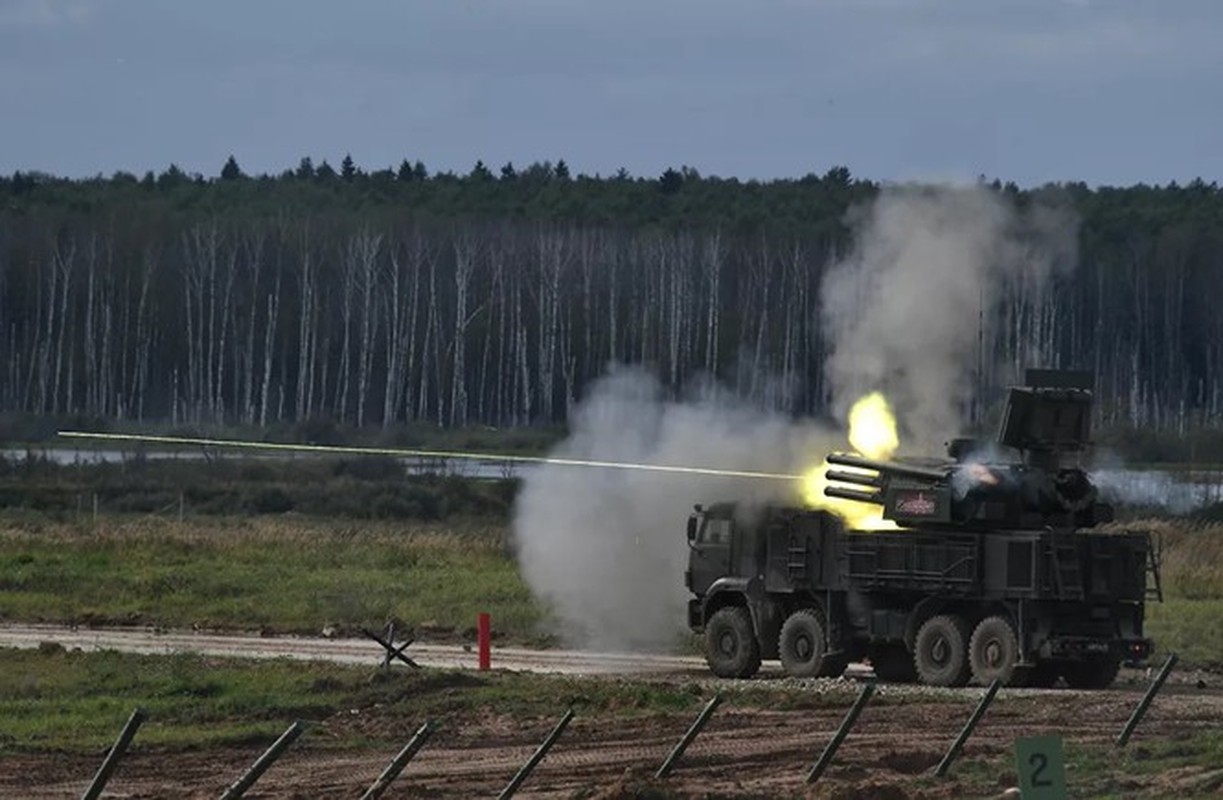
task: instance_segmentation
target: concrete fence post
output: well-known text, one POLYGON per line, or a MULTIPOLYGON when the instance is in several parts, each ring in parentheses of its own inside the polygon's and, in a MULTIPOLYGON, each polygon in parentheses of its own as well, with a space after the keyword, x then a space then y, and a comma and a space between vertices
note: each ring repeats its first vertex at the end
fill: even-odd
POLYGON ((806 783, 811 784, 817 781, 829 764, 856 721, 861 712, 873 694, 876 688, 874 683, 865 684, 853 705, 847 713, 840 726, 806 777, 806 783))
POLYGON ((397 777, 416 754, 423 746, 435 729, 434 722, 426 721, 416 732, 409 742, 392 760, 380 775, 362 796, 360 800, 377 800, 397 777))
POLYGON ((510 800, 518 789, 559 738, 573 717, 575 712, 570 708, 528 760, 519 770, 500 794, 497 800, 510 800))
POLYGON ((979 722, 994 699, 1001 686, 1000 680, 993 680, 972 714, 946 754, 937 766, 935 773, 937 777, 944 777, 979 722))
POLYGON ((1164 684, 1168 676, 1178 660, 1177 654, 1171 653, 1128 720, 1115 742, 1116 748, 1124 747, 1128 742, 1134 730, 1142 719, 1157 693, 1164 684))
POLYGON ((225 790, 219 800, 234 800, 241 797, 305 730, 305 725, 300 721, 295 721, 256 761, 247 772, 225 790))
POLYGON ((90 784, 82 795, 82 800, 96 800, 101 794, 106 784, 127 750, 138 729, 147 718, 147 712, 142 708, 136 708, 132 713, 90 784))
POLYGON ((658 779, 666 778, 691 743, 703 729, 722 700, 721 694, 715 694, 667 757, 654 776, 658 779))

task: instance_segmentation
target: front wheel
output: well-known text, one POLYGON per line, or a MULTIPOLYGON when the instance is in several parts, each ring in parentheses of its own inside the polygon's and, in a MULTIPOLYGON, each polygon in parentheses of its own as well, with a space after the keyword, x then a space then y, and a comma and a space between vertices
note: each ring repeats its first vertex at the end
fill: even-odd
POLYGON ((760 649, 756 639, 750 615, 746 608, 738 606, 728 606, 720 609, 711 616, 705 626, 706 658, 711 670, 716 676, 724 678, 751 678, 758 670, 761 663, 760 649))

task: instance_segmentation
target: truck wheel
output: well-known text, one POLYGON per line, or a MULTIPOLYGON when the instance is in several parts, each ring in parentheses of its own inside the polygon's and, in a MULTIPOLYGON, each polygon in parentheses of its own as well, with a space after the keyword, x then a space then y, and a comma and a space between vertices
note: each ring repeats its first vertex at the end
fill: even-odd
POLYGON ((738 606, 726 606, 715 612, 708 621, 705 629, 706 657, 711 670, 716 676, 726 678, 751 678, 758 670, 762 659, 748 609, 738 606))
POLYGON ((916 678, 913 660, 908 652, 902 645, 882 645, 871 649, 869 656, 873 670, 878 679, 886 682, 901 683, 912 683, 916 678))
POLYGON ((924 622, 916 636, 914 648, 914 666, 922 682, 930 685, 947 687, 964 686, 969 676, 969 666, 967 656, 969 634, 967 624, 961 617, 953 615, 937 615, 924 622))
POLYGON ((833 677, 845 670, 844 658, 828 656, 826 649, 824 627, 819 611, 809 608, 794 611, 783 624, 779 638, 779 657, 784 670, 790 676, 803 678, 818 677, 833 677))
POLYGON ((1063 665, 1062 674, 1070 688, 1094 690, 1107 688, 1116 680, 1120 667, 1120 659, 1113 655, 1090 657, 1084 660, 1067 662, 1063 665))
POLYGON ((972 635, 969 646, 969 661, 974 681, 981 685, 988 685, 998 679, 1003 685, 1015 685, 1016 667, 1019 660, 1019 650, 1017 636, 1010 622, 1001 616, 992 616, 984 619, 978 624, 972 635))

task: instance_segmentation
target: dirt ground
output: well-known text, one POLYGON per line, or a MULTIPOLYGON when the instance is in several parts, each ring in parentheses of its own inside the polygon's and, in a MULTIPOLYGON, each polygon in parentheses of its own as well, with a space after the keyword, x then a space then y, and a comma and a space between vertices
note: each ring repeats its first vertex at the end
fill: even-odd
MULTIPOLYGON (((1057 732, 1070 743, 1090 745, 1106 752, 1140 697, 1138 685, 1102 692, 1004 690, 961 755, 959 771, 976 777, 935 780, 930 774, 970 713, 978 688, 956 698, 892 685, 881 690, 904 702, 869 704, 822 779, 810 788, 803 779, 851 704, 854 687, 844 688, 845 702, 816 710, 772 711, 738 709, 730 695, 666 781, 654 780, 653 773, 696 714, 687 712, 632 720, 578 714, 553 750, 521 787, 518 797, 629 799, 661 788, 682 797, 799 797, 853 799, 997 797, 1016 782, 1011 753, 1014 737, 1057 732)), ((252 798, 357 798, 375 779, 399 747, 358 744, 363 741, 406 742, 423 720, 396 717, 371 709, 334 715, 291 749, 245 796, 252 798)), ((554 719, 516 719, 491 715, 440 728, 383 797, 387 798, 496 796, 555 723, 554 719)), ((1155 702, 1124 754, 1116 757, 1114 792, 1124 796, 1198 796, 1221 791, 1223 770, 1188 767, 1151 775, 1126 767, 1127 760, 1143 758, 1145 742, 1182 739, 1195 731, 1223 727, 1223 692, 1184 681, 1170 687, 1155 702)), ((216 797, 258 757, 261 746, 195 751, 156 752, 135 747, 112 778, 105 796, 131 798, 216 797)), ((105 754, 92 756, 47 754, 0 757, 0 798, 79 798, 105 754)), ((1075 761, 1068 759, 1068 780, 1075 785, 1075 761)))

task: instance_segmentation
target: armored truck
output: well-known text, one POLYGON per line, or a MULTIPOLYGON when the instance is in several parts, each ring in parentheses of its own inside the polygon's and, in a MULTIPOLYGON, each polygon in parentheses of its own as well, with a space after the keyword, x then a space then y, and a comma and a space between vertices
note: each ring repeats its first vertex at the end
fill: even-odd
POLYGON ((1093 531, 1095 524, 1112 519, 1112 508, 1100 502, 1085 472, 1061 461, 1086 446, 1091 394, 1083 376, 1029 370, 1028 386, 1011 389, 998 440, 987 445, 958 440, 949 444, 949 458, 938 462, 879 462, 852 455, 830 455, 829 464, 853 468, 852 472, 829 471, 827 495, 879 505, 892 530, 851 530, 839 516, 824 509, 746 506, 725 502, 696 507, 688 521, 689 563, 686 576, 689 627, 704 634, 707 662, 716 676, 742 678, 754 676, 764 659, 779 659, 786 674, 798 677, 836 676, 851 662, 867 659, 880 679, 952 687, 968 682, 1051 687, 1060 677, 1072 688, 1105 688, 1114 681, 1123 662, 1142 663, 1153 649, 1143 630, 1145 603, 1160 593, 1157 548, 1146 531, 1093 531))

